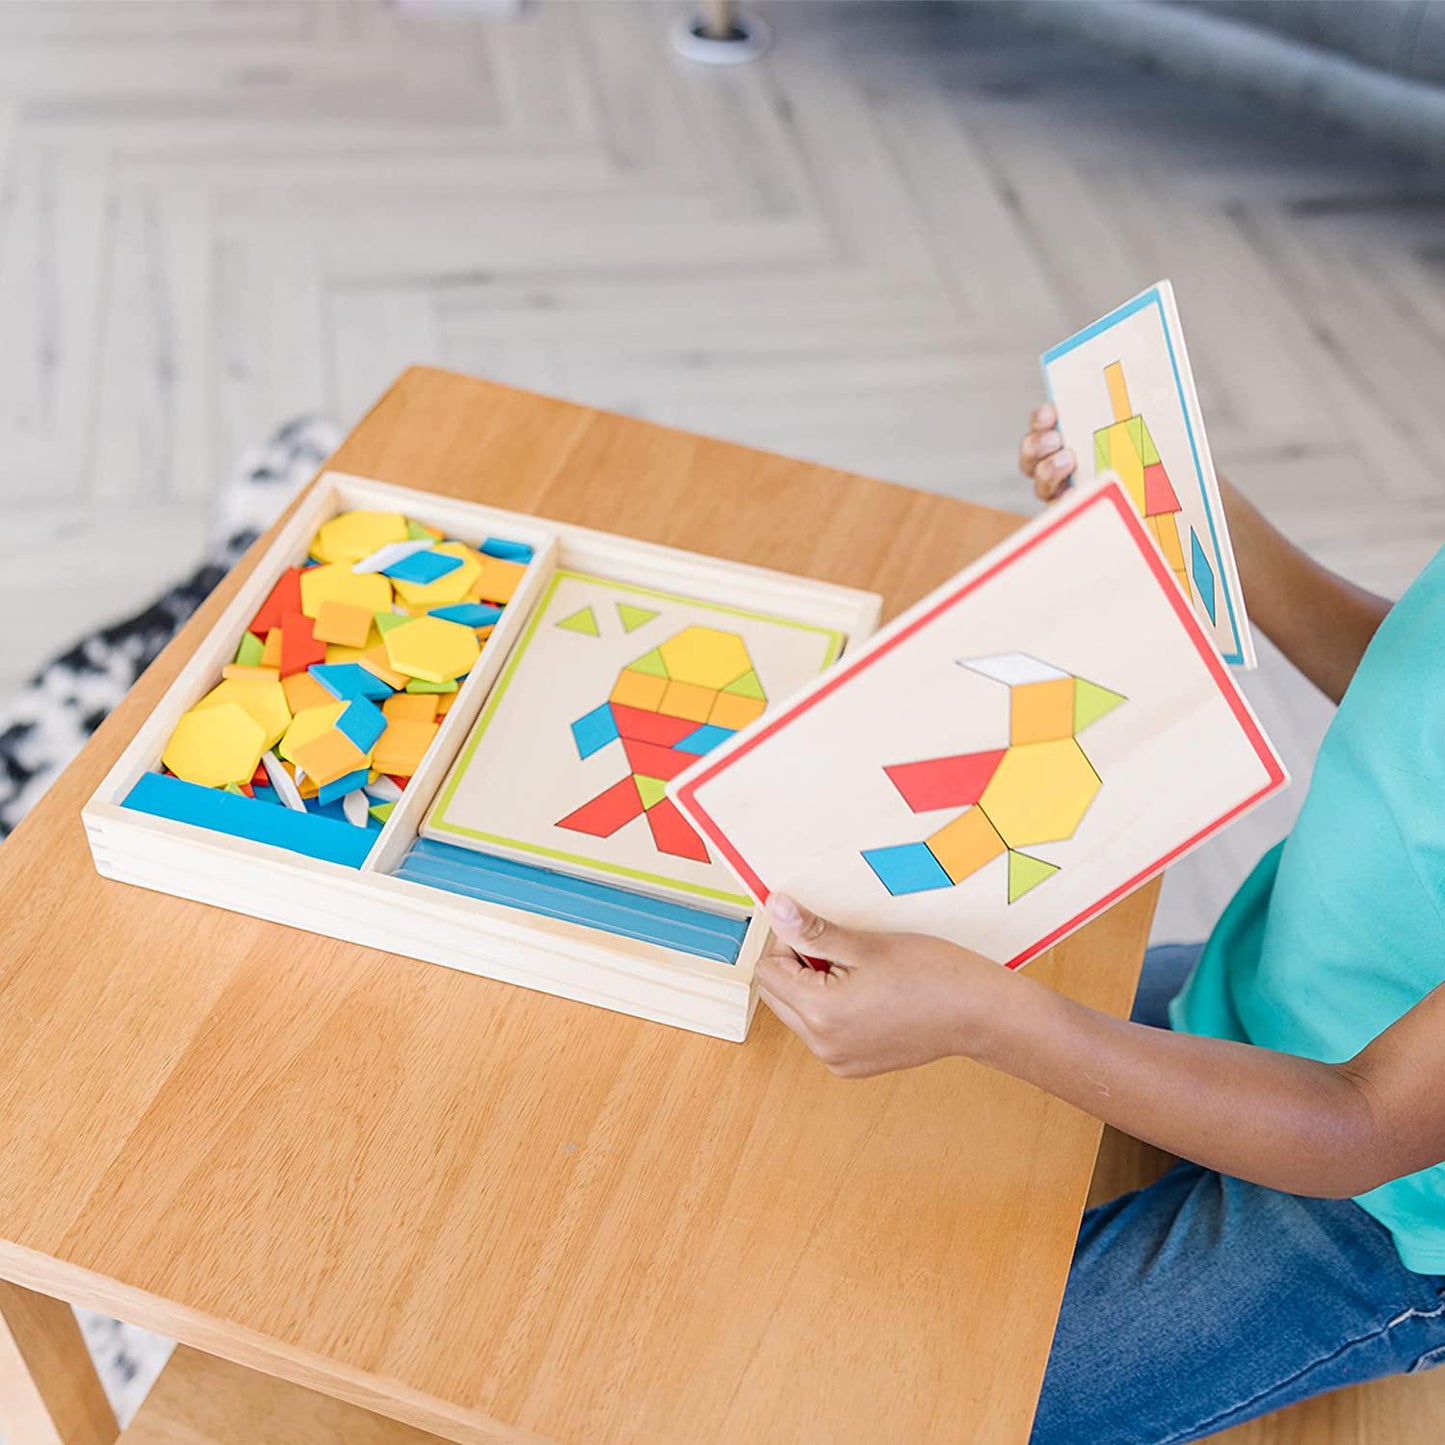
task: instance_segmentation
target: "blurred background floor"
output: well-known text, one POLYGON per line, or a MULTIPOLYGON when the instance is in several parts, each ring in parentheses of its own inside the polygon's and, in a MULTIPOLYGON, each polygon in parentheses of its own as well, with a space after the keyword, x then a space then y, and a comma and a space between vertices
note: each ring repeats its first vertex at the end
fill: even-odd
MULTIPOLYGON (((381 0, 125 3, 14 0, 0 5, 0 512, 0 699, 74 634, 141 603, 200 559, 214 526, 219 484, 243 448, 298 411, 321 411, 349 427, 402 366, 422 360, 1007 508, 1033 509, 1011 459, 1026 414, 1039 398, 1038 351, 1163 275, 1176 283, 1216 458, 1291 534, 1358 581, 1397 594, 1445 537, 1445 172, 1304 121, 1168 79, 1020 24, 1005 5, 772 3, 775 49, 755 65, 712 71, 679 59, 666 42, 671 5, 532 3, 516 18, 381 0)), ((1249 864, 1288 825, 1300 787, 1170 873, 1156 935, 1198 937, 1249 864)), ((1302 784, 1329 709, 1268 648, 1249 690, 1302 784)))
MULTIPOLYGON (((1327 561, 1374 587, 1398 593, 1445 535, 1445 411, 1438 402, 1445 348, 1445 172, 1296 118, 1178 83, 1015 21, 1006 5, 773 3, 774 50, 753 66, 709 70, 671 52, 667 4, 537 3, 508 19, 458 7, 348 0, 253 3, 7 3, 0 14, 0 614, 27 618, 0 650, 0 697, 75 633, 146 598, 197 559, 210 532, 221 479, 244 447, 296 412, 319 409, 349 427, 403 365, 426 361, 999 506, 1032 506, 1011 462, 1024 417, 1039 397, 1038 351, 1162 275, 1176 284, 1216 457, 1274 518, 1327 561)), ((1299 789, 1170 876, 1159 936, 1198 936, 1252 859, 1287 826, 1299 789)), ((1251 692, 1302 780, 1328 711, 1268 650, 1251 692)))

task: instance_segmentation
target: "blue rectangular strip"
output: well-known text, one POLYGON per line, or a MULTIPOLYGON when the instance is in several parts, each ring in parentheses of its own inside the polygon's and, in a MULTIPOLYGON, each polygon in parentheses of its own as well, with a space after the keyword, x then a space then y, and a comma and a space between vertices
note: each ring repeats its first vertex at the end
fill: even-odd
POLYGON ((397 878, 472 898, 586 926, 728 964, 736 962, 748 924, 746 919, 730 918, 586 879, 574 878, 530 865, 426 839, 418 839, 394 873, 397 878))
POLYGON ((298 812, 290 808, 205 787, 163 774, 147 773, 137 782, 123 802, 123 806, 144 813, 283 848, 295 853, 359 869, 379 834, 318 814, 298 812))

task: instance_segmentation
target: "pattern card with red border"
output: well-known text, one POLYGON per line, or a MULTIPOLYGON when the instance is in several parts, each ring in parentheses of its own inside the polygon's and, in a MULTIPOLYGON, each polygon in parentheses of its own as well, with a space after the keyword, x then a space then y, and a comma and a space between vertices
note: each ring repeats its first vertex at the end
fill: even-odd
POLYGON ((1286 784, 1288 775, 1119 482, 1111 480, 1055 506, 889 625, 859 651, 673 780, 667 792, 758 900, 779 888, 815 911, 854 928, 921 931, 953 940, 1011 967, 1026 963, 1286 784))

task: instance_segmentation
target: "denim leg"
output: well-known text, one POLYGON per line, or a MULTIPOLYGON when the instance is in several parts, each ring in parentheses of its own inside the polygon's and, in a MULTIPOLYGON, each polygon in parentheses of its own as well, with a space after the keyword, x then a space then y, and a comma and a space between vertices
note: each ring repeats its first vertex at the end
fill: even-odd
POLYGON ((1131 1015, 1131 1021, 1165 1029, 1170 1027, 1167 1010, 1169 1004, 1182 989, 1203 949, 1203 943, 1154 945, 1147 950, 1131 1015))
POLYGON ((1152 1185, 1086 1213, 1031 1437, 1033 1445, 1180 1445, 1303 1398, 1344 1385, 1445 1362, 1445 1278, 1414 1274, 1402 1267, 1387 1231, 1351 1201, 1309 1199, 1272 1191, 1185 1162, 1152 1185))

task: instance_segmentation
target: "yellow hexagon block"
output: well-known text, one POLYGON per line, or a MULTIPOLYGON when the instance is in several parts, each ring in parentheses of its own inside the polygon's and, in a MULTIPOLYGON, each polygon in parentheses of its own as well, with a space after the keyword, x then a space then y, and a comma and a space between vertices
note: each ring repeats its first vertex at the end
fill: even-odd
POLYGON ((186 781, 210 787, 222 788, 231 783, 249 783, 266 749, 264 729, 246 709, 236 702, 223 702, 212 706, 193 709, 181 717, 162 755, 162 762, 172 773, 186 781))
POLYGON ((311 545, 310 554, 327 563, 351 565, 367 557, 384 545, 408 540, 407 519, 400 514, 356 509, 341 514, 321 526, 311 545))
POLYGON ((389 579, 378 573, 355 574, 348 563, 334 563, 306 569, 301 572, 300 585, 303 613, 316 620, 327 603, 337 602, 372 613, 390 610, 392 603, 392 588, 389 579))
POLYGON ((1009 748, 979 799, 980 805, 1010 849, 1066 839, 1075 832, 1102 783, 1076 740, 1070 738, 1009 748))
POLYGON ((240 705, 260 724, 264 732, 263 751, 274 746, 289 726, 292 716, 285 691, 277 678, 234 677, 224 680, 196 705, 200 710, 232 703, 240 705))
POLYGON ((470 670, 480 656, 480 646, 473 630, 461 624, 425 615, 386 631, 384 642, 389 663, 396 672, 430 683, 449 682, 470 670))
POLYGON ((419 584, 397 579, 395 585, 398 598, 412 609, 422 611, 432 608, 456 604, 465 600, 482 571, 483 558, 471 548, 460 542, 451 541, 442 543, 433 549, 437 555, 459 558, 462 564, 431 583, 419 584))
POLYGON ((673 681, 711 689, 724 688, 752 670, 745 644, 737 634, 701 626, 689 626, 664 643, 659 648, 669 676, 673 681))

